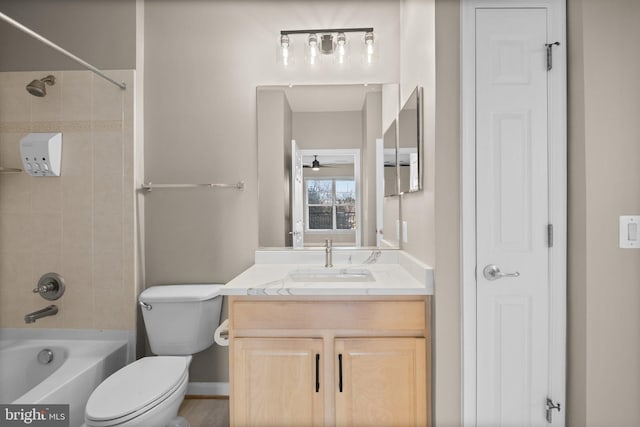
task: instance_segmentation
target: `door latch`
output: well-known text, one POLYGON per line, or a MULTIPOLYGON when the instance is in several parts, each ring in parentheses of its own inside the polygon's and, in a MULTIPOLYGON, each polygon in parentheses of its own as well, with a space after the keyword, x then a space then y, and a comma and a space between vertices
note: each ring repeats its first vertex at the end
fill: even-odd
POLYGON ((559 403, 554 403, 550 398, 546 398, 546 419, 548 423, 552 423, 552 411, 556 409, 559 413, 561 409, 561 404, 559 403))

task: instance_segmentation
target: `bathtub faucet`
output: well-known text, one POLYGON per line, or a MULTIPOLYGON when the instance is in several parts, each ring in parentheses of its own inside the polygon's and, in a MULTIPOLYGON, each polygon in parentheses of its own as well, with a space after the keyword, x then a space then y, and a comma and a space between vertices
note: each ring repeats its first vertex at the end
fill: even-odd
POLYGON ((30 324, 28 323, 33 323, 38 319, 49 316, 52 316, 58 313, 58 307, 55 305, 50 305, 38 311, 36 311, 28 314, 24 316, 25 323, 30 324))

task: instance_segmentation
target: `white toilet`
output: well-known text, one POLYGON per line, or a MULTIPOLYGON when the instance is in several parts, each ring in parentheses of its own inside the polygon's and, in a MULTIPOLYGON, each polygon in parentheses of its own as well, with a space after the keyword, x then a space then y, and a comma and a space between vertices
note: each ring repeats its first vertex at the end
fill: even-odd
POLYGON ((152 352, 158 356, 145 357, 119 370, 105 380, 93 391, 86 405, 85 422, 87 427, 158 427, 182 425, 176 417, 186 391, 188 382, 188 370, 193 354, 210 347, 214 341, 214 332, 219 324, 222 301, 220 290, 223 285, 169 285, 150 287, 141 293, 139 300, 152 352))

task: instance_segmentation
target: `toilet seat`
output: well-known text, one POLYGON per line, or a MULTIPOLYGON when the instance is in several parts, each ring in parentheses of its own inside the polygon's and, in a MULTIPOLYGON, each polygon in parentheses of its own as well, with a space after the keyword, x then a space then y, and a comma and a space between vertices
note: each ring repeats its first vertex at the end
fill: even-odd
POLYGON ((91 395, 86 406, 86 420, 93 425, 105 426, 124 423, 141 415, 163 402, 179 389, 188 379, 188 369, 190 357, 176 356, 154 356, 143 358, 121 369, 109 377, 98 386, 91 395))

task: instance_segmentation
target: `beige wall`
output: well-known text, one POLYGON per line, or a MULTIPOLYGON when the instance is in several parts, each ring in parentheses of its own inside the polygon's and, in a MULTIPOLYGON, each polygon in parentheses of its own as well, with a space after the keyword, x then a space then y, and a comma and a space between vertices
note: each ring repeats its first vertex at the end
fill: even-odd
POLYGON ((435 308, 435 346, 436 374, 435 395, 436 403, 435 414, 438 427, 461 425, 461 362, 460 251, 460 93, 459 85, 460 67, 459 53, 460 39, 459 15, 461 6, 456 2, 445 0, 436 0, 435 9, 436 33, 435 56, 436 60, 435 151, 435 239, 436 256, 435 281, 436 285, 435 308))
POLYGON ((288 177, 283 181, 283 171, 288 169, 285 165, 292 160, 286 153, 287 145, 291 145, 291 111, 286 97, 283 91, 269 90, 260 90, 258 94, 257 115, 258 156, 260 160, 258 164, 259 205, 261 210, 258 224, 260 245, 270 247, 287 246, 289 228, 285 222, 289 215, 288 177))
POLYGON ((329 112, 293 112, 292 125, 292 136, 296 141, 300 149, 360 149, 362 145, 363 134, 362 119, 362 111, 329 112))
POLYGON ((459 77, 460 73, 459 2, 447 0, 403 0, 401 4, 401 99, 403 105, 417 84, 424 87, 424 191, 403 195, 401 203, 401 218, 408 223, 408 242, 403 244, 404 249, 435 268, 433 377, 434 409, 434 425, 441 427, 461 425, 461 374, 460 321, 461 317, 460 298, 460 241, 459 127, 459 77))
MULTIPOLYGON (((399 12, 397 1, 275 1, 211 1, 146 1, 145 6, 145 171, 147 180, 159 183, 224 182, 246 181, 246 190, 211 190, 155 191, 145 198, 146 224, 146 264, 147 284, 196 282, 225 283, 251 264, 258 241, 258 203, 256 123, 256 86, 276 84, 398 82, 398 51, 399 12), (301 60, 294 69, 285 70, 275 62, 278 33, 283 29, 362 26, 374 26, 382 62, 369 69, 356 58, 345 71, 329 66, 310 71, 301 60)), ((215 346, 193 359, 191 381, 227 381, 227 350, 215 346)), ((293 40, 299 47, 302 39, 293 40)))
POLYGON ((133 113, 134 73, 130 71, 115 71, 111 74, 127 84, 129 89, 124 91, 86 71, 51 71, 57 79, 55 85, 47 87, 47 97, 37 98, 28 94, 23 87, 33 79, 43 77, 44 72, 0 72, 0 166, 20 168, 19 140, 30 132, 63 132, 62 177, 32 177, 24 173, 0 175, 0 327, 103 329, 135 330, 136 290, 134 223, 134 160, 133 113), (48 272, 57 272, 65 279, 66 292, 56 303, 60 310, 57 315, 39 320, 35 324, 25 325, 23 318, 26 313, 45 307, 52 303, 31 292, 40 276, 48 272))
MULTIPOLYGON (((0 11, 37 32, 76 55, 100 68, 107 69, 134 69, 136 53, 135 33, 136 29, 136 0, 95 0, 89 1, 67 0, 0 0, 0 11)), ((80 70, 84 68, 36 40, 8 25, 4 21, 0 21, 0 71, 71 70, 80 70)))
POLYGON ((435 250, 435 187, 436 165, 435 160, 436 144, 434 136, 435 132, 436 78, 435 43, 436 39, 435 0, 403 0, 401 4, 401 37, 400 50, 401 54, 400 105, 404 104, 417 85, 422 85, 424 93, 423 105, 424 109, 424 174, 423 191, 404 195, 401 199, 401 219, 407 222, 408 232, 408 241, 402 244, 403 249, 430 265, 435 266, 436 257, 435 250))
POLYGON ((637 52, 640 39, 640 3, 632 0, 615 0, 604 2, 593 0, 569 0, 569 233, 569 303, 568 426, 637 426, 640 421, 640 336, 637 329, 640 324, 640 250, 618 249, 618 216, 640 214, 640 169, 637 165, 640 153, 640 57, 637 52))
MULTIPOLYGON (((382 92, 376 92, 366 94, 362 117, 363 131, 361 172, 363 177, 375 177, 376 173, 376 140, 382 138, 382 92)), ((376 212, 376 181, 372 178, 362 180, 363 205, 362 218, 363 229, 362 236, 362 246, 376 246, 376 223, 377 219, 376 212)))

